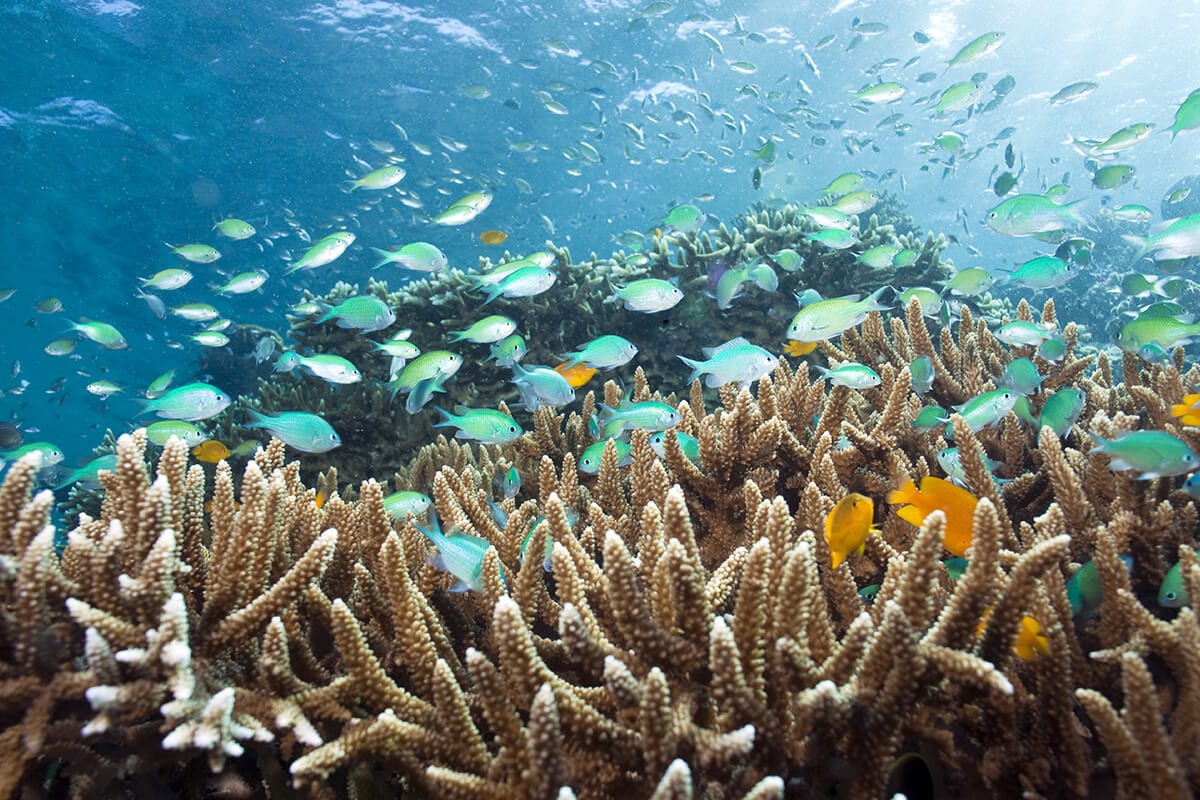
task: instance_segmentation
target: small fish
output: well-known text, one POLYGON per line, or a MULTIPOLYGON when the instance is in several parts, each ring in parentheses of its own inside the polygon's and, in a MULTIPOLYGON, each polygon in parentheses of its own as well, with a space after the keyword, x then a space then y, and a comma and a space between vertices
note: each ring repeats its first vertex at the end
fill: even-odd
POLYGON ((1083 200, 1064 205, 1060 205, 1044 195, 1026 194, 1017 194, 1006 199, 989 211, 985 221, 991 229, 1002 234, 1017 237, 1029 236, 1061 230, 1082 224, 1084 220, 1077 207, 1083 200))
POLYGON ((273 436, 294 449, 308 453, 324 453, 341 445, 341 439, 335 430, 321 416, 301 411, 288 411, 271 414, 261 413, 252 409, 245 409, 251 420, 243 427, 254 429, 265 429, 273 436))
POLYGON ((666 449, 665 440, 667 436, 674 435, 684 456, 691 462, 697 465, 700 461, 700 448, 698 440, 689 434, 679 430, 673 431, 660 431, 652 435, 649 440, 650 448, 661 458, 666 458, 666 449))
POLYGON ((81 334, 86 338, 106 348, 116 350, 128 348, 127 340, 115 327, 108 323, 83 319, 80 323, 69 322, 71 330, 81 334))
POLYGON ((320 354, 309 357, 302 356, 292 351, 284 351, 276 361, 274 368, 276 372, 290 371, 300 366, 311 374, 330 383, 344 385, 356 383, 362 380, 362 373, 347 359, 331 354, 320 354))
POLYGON ((738 382, 743 388, 774 371, 779 362, 777 357, 759 346, 751 344, 741 336, 715 347, 701 349, 707 360, 695 360, 680 356, 676 356, 693 370, 688 380, 689 384, 705 374, 705 385, 715 388, 732 382, 738 382))
POLYGON ((924 431, 937 429, 943 427, 950 419, 949 413, 939 406, 934 405, 923 407, 911 424, 915 429, 924 431))
POLYGON ((504 339, 489 346, 489 355, 487 360, 495 360, 497 366, 510 367, 519 362, 527 352, 527 347, 523 337, 518 334, 514 333, 504 339))
POLYGON ((432 505, 431 499, 426 495, 420 492, 403 490, 392 493, 384 498, 384 508, 394 520, 403 521, 410 515, 416 517, 425 513, 432 505))
POLYGON ((1041 657, 1049 654, 1050 650, 1048 637, 1043 633, 1040 625, 1034 617, 1026 615, 1021 618, 1018 634, 1012 648, 1013 652, 1024 661, 1032 663, 1041 657))
POLYGON ((87 486, 99 486, 99 474, 101 470, 111 471, 115 470, 117 462, 117 456, 114 452, 96 457, 84 465, 67 473, 54 487, 56 491, 76 483, 87 486))
POLYGON ((789 340, 804 342, 819 342, 837 337, 847 329, 863 322, 871 312, 890 309, 891 305, 882 301, 883 294, 891 291, 889 286, 884 286, 860 302, 856 295, 814 302, 802 308, 791 321, 787 334, 789 340))
POLYGON ((959 50, 950 60, 947 65, 947 71, 953 67, 974 62, 988 55, 998 49, 1005 39, 1005 32, 988 32, 974 39, 959 50))
POLYGON ((620 336, 608 334, 599 336, 579 346, 578 350, 562 354, 563 358, 568 359, 565 366, 570 367, 580 363, 594 369, 612 369, 629 363, 638 353, 638 348, 630 341, 620 336))
POLYGON ((0 422, 0 449, 5 449, 9 450, 14 449, 22 445, 23 441, 23 435, 20 429, 11 423, 5 422, 0 422))
POLYGON ((1045 377, 1039 374, 1036 364, 1028 358, 1017 358, 1006 365, 998 381, 1003 386, 1022 395, 1030 395, 1036 393, 1045 377))
POLYGON ((1083 390, 1075 388, 1063 388, 1048 397, 1043 404, 1038 423, 1039 427, 1048 427, 1060 438, 1066 437, 1081 414, 1086 402, 1086 394, 1083 390))
POLYGON ((220 235, 233 240, 243 240, 252 237, 257 232, 253 225, 243 220, 237 218, 229 217, 221 220, 214 224, 213 228, 220 235))
POLYGON ((862 389, 874 387, 880 385, 882 381, 879 375, 871 368, 861 364, 853 363, 849 363, 830 369, 819 366, 815 367, 821 374, 821 379, 828 379, 832 385, 843 386, 854 389, 862 389))
POLYGON ((104 398, 124 391, 123 387, 110 380, 98 380, 87 384, 86 388, 89 393, 104 398))
POLYGON ((43 351, 49 355, 54 356, 65 356, 71 354, 75 349, 77 345, 77 340, 64 338, 53 340, 45 345, 43 351))
POLYGON ((464 360, 459 354, 443 350, 435 350, 423 353, 406 365, 400 374, 390 383, 394 392, 410 392, 420 381, 435 379, 438 384, 443 383, 459 371, 464 360))
POLYGON ((148 278, 140 278, 143 288, 149 288, 161 291, 169 291, 181 288, 189 283, 193 278, 193 273, 187 270, 178 268, 169 268, 161 270, 148 278))
POLYGON ((518 363, 512 364, 513 374, 512 381, 521 395, 523 407, 531 412, 543 406, 558 407, 572 402, 575 398, 575 391, 566 378, 552 368, 541 366, 535 366, 527 369, 518 363))
POLYGON ((499 411, 490 409, 474 409, 459 405, 455 407, 455 413, 450 413, 439 407, 434 407, 444 417, 443 421, 434 424, 433 428, 448 427, 459 428, 454 438, 473 440, 486 444, 506 444, 514 441, 524 434, 522 427, 509 415, 499 411))
POLYGON ((612 438, 606 438, 589 445, 579 456, 577 462, 578 470, 585 474, 594 475, 599 473, 603 452, 608 443, 612 444, 616 452, 617 458, 617 467, 627 467, 631 462, 631 444, 612 438))
POLYGON ((507 470, 497 475, 495 482, 496 489, 503 495, 504 499, 511 499, 517 495, 521 489, 522 483, 521 477, 515 466, 510 466, 507 470))
POLYGON ((13 462, 31 453, 38 453, 41 457, 41 464, 43 468, 61 463, 66 456, 58 446, 46 441, 39 441, 21 445, 13 449, 0 451, 0 460, 7 462, 13 462))
POLYGON ((554 270, 535 266, 527 266, 516 270, 506 276, 498 283, 486 289, 487 297, 483 304, 487 305, 498 297, 512 298, 529 297, 540 295, 550 289, 557 280, 557 274, 554 270))
MULTIPOLYGON (((1169 569, 1161 582, 1157 596, 1158 606, 1166 608, 1180 608, 1191 605, 1190 596, 1183 578, 1181 561, 1177 561, 1169 569)), ((1200 555, 1199 550, 1196 555, 1200 555)))
POLYGON ((812 353, 817 347, 820 342, 802 342, 791 340, 787 340, 784 345, 784 354, 794 357, 801 357, 812 353))
POLYGON ((508 234, 503 231, 494 229, 489 229, 480 233, 479 238, 481 242, 486 245, 498 245, 504 243, 508 238, 508 234))
POLYGON ((994 334, 997 339, 1006 344, 1013 346, 1038 346, 1050 338, 1052 334, 1051 329, 1030 321, 1022 320, 1015 320, 1001 326, 994 334))
POLYGON ((825 537, 831 553, 832 568, 836 570, 851 552, 861 556, 865 548, 866 539, 873 533, 878 533, 878 526, 873 524, 874 504, 870 498, 858 493, 851 493, 842 498, 827 516, 825 523, 825 537))
POLYGON ((228 344, 230 340, 225 334, 218 331, 209 330, 196 333, 189 336, 190 340, 202 346, 215 348, 219 347, 223 347, 228 344))
POLYGON ((407 173, 405 169, 396 165, 388 165, 374 170, 351 182, 348 191, 353 191, 360 188, 368 190, 383 190, 391 187, 403 180, 407 173))
POLYGON ((465 340, 480 344, 490 344, 501 340, 512 334, 516 329, 516 323, 510 318, 500 315, 490 315, 476 322, 464 330, 449 331, 449 341, 454 342, 465 340))
POLYGON ((230 457, 232 453, 228 447, 218 440, 210 439, 192 448, 192 454, 197 460, 208 463, 216 463, 230 457))
POLYGON ((209 304, 205 303, 189 303, 176 307, 172 307, 170 310, 172 314, 186 320, 196 322, 206 322, 215 319, 221 314, 216 308, 209 304))
POLYGON ((284 274, 289 275, 297 271, 313 269, 327 265, 340 257, 356 239, 356 234, 346 231, 337 231, 322 238, 309 247, 299 259, 291 263, 284 274))
POLYGON ((1178 475, 1193 471, 1200 465, 1195 454, 1185 441, 1162 431, 1130 431, 1121 433, 1109 441, 1090 433, 1097 444, 1088 454, 1100 453, 1109 456, 1109 468, 1113 470, 1138 472, 1134 479, 1145 480, 1158 477, 1178 475))
POLYGON ((1070 103, 1076 102, 1088 96, 1098 88, 1099 84, 1089 81, 1080 81, 1068 85, 1062 88, 1051 97, 1048 102, 1054 105, 1064 105, 1070 103))
POLYGON ((220 295, 240 295, 255 291, 263 285, 269 276, 265 270, 254 270, 236 275, 215 290, 220 295))
POLYGON ((596 374, 597 370, 582 363, 571 364, 568 362, 563 362, 552 368, 557 372, 564 377, 573 389, 578 389, 587 383, 596 374))
POLYGON ((656 313, 672 308, 683 299, 683 292, 672 283, 663 279, 646 278, 632 281, 623 287, 619 287, 609 299, 624 305, 629 310, 647 313, 656 313))
POLYGON ((1200 89, 1191 92, 1176 111, 1173 124, 1167 129, 1171 134, 1172 143, 1179 132, 1200 128, 1200 89))
POLYGON ((155 413, 161 418, 188 421, 192 422, 210 418, 218 414, 230 405, 232 401, 228 395, 216 387, 202 382, 193 382, 169 391, 160 397, 143 401, 141 414, 148 413, 155 413))
POLYGON ((194 243, 176 246, 169 244, 165 245, 170 248, 171 253, 179 256, 185 260, 194 263, 207 264, 215 262, 221 258, 219 251, 209 245, 194 243))
POLYGON ((678 424, 682 418, 677 409, 669 404, 657 401, 649 401, 633 402, 623 401, 616 408, 601 404, 603 413, 600 422, 603 431, 601 435, 606 438, 614 438, 623 437, 626 431, 639 430, 655 432, 668 430, 678 424))
POLYGON ((414 523, 414 527, 428 539, 437 548, 437 554, 429 561, 432 565, 441 570, 448 572, 456 578, 456 583, 451 587, 450 592, 483 591, 482 572, 484 556, 492 546, 487 540, 460 532, 447 535, 442 532, 436 514, 433 514, 429 530, 414 523))
POLYGON ((444 211, 438 215, 432 220, 433 224, 448 226, 460 226, 474 219, 489 206, 493 198, 493 193, 486 191, 481 191, 466 195, 453 203, 444 211))
POLYGON ((700 208, 689 204, 674 207, 666 216, 663 221, 663 229, 685 234, 694 233, 700 229, 707 216, 700 208))
MULTIPOLYGON (((1092 616, 1102 603, 1102 586, 1098 570, 1094 561, 1089 560, 1080 567, 1067 582, 1066 591, 1073 616, 1079 621, 1092 616)), ((1134 559, 1123 554, 1120 558, 1128 571, 1132 569, 1134 559)))
POLYGON ((197 426, 191 422, 169 419, 146 425, 147 439, 153 444, 164 446, 172 436, 179 438, 186 444, 191 447, 197 446, 207 439, 207 435, 197 426))
POLYGON ((974 513, 978 499, 968 491, 948 481, 932 476, 922 478, 919 490, 914 481, 910 480, 899 489, 889 493, 886 500, 890 504, 903 504, 896 512, 900 518, 919 528, 924 522, 926 517, 935 510, 942 510, 946 517, 946 524, 943 544, 945 549, 957 556, 964 556, 971 543, 973 536, 974 513))
POLYGON ((439 248, 432 244, 421 241, 416 241, 405 245, 395 250, 384 250, 377 248, 370 248, 382 259, 374 266, 375 270, 387 264, 396 264, 401 267, 412 271, 434 273, 444 269, 448 266, 448 258, 439 248))
POLYGON ((915 358, 908 365, 911 378, 910 385, 913 392, 918 395, 924 395, 932 386, 935 376, 934 364, 931 357, 922 355, 915 358))
POLYGON ((346 298, 340 303, 328 309, 316 322, 320 324, 333 319, 339 328, 355 329, 362 333, 370 333, 390 327, 396 320, 395 313, 386 302, 372 295, 359 295, 346 298))

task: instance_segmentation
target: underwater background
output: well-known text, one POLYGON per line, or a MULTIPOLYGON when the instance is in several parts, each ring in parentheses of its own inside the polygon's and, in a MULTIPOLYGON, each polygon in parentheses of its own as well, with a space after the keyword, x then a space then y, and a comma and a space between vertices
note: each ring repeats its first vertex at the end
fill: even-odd
MULTIPOLYGON (((480 258, 541 251, 548 240, 582 257, 640 248, 677 204, 696 203, 712 228, 753 206, 812 203, 839 173, 861 172, 867 186, 890 192, 923 230, 952 236, 941 258, 998 274, 1044 252, 1045 243, 995 233, 983 224, 1011 145, 1019 191, 1036 193, 1064 182, 1090 222, 1108 205, 1143 204, 1162 220, 1195 210, 1196 196, 1164 211, 1162 201, 1179 180, 1196 171, 1200 133, 1163 134, 1196 79, 1190 42, 1196 40, 1198 3, 763 2, 393 3, 384 1, 138 4, 131 0, 4 3, 0 93, 0 230, 7 245, 2 284, 18 291, 0 307, 0 352, 8 371, 0 413, 33 439, 49 439, 64 449, 66 466, 85 462, 106 431, 132 428, 144 386, 170 368, 177 384, 211 378, 202 361, 208 351, 187 338, 201 326, 171 315, 161 321, 136 295, 141 279, 166 268, 189 267, 196 279, 161 298, 169 305, 210 302, 229 320, 287 333, 286 312, 305 288, 320 296, 340 280, 386 279, 392 288, 421 274, 381 267, 371 250, 423 239, 442 249, 455 269, 477 270, 480 258), (1109 191, 1094 187, 1073 136, 1101 138, 1138 121, 1158 128, 1119 160, 1137 169, 1132 181, 1109 191), (42 350, 82 318, 107 321, 125 334, 129 348, 111 351, 84 340, 66 357, 42 350), (355 232, 358 242, 327 267, 283 274, 311 241, 339 228, 355 232), (489 209, 466 225, 444 228, 429 221, 459 196, 484 188, 495 194, 489 209), (940 90, 969 77, 982 89, 976 104, 954 114, 931 113, 940 90), (346 192, 348 181, 389 163, 402 165, 408 175, 391 190, 346 192), (987 31, 1004 31, 1002 45, 974 62, 947 69, 947 62, 966 43, 987 31), (270 276, 256 293, 220 297, 212 289, 237 273, 262 269, 270 276), (162 243, 212 243, 223 255, 214 264, 186 264, 162 243), (881 81, 897 81, 907 92, 894 104, 859 103, 854 93, 881 81), (248 220, 258 232, 246 242, 221 239, 212 225, 228 215, 248 220), (1075 81, 1096 86, 1074 103, 1048 102, 1075 81), (124 392, 93 397, 84 387, 97 380, 113 380, 124 392), (946 130, 966 137, 958 153, 933 143, 946 130), (500 247, 479 241, 485 228, 508 234, 500 247), (39 302, 58 297, 62 311, 39 314, 39 302), (769 141, 777 150, 769 160, 754 154, 769 141)), ((1050 292, 1064 299, 1133 268, 1128 252, 1097 247, 1087 273, 1050 292)), ((1083 304, 1077 316, 1089 345, 1112 346, 1117 294, 1111 307, 1083 304)), ((1012 287, 995 293, 1043 301, 1048 293, 1012 287)), ((777 352, 784 346, 784 318, 775 341, 755 342, 777 352)))

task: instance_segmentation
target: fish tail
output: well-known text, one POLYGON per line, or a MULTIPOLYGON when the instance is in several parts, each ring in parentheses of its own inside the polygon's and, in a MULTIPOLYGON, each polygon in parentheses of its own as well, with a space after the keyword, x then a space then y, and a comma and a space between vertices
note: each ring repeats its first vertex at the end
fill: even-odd
POLYGON ((1088 202, 1088 198, 1085 198, 1066 204, 1063 208, 1071 220, 1077 224, 1082 224, 1086 221, 1079 206, 1084 203, 1088 202))
POLYGON ((1125 241, 1138 247, 1138 252, 1133 261, 1139 260, 1143 257, 1150 251, 1149 243, 1147 238, 1138 236, 1131 234, 1125 234, 1121 236, 1125 241))
POLYGON ((250 422, 244 424, 243 427, 252 428, 262 428, 267 418, 262 414, 251 408, 245 408, 244 410, 250 418, 250 422))
POLYGON ((383 259, 371 269, 377 269, 387 264, 393 260, 393 252, 374 247, 369 248, 383 259))
POLYGON ((692 368, 692 372, 687 381, 689 385, 699 378, 703 373, 702 362, 679 355, 678 358, 690 367, 692 368))

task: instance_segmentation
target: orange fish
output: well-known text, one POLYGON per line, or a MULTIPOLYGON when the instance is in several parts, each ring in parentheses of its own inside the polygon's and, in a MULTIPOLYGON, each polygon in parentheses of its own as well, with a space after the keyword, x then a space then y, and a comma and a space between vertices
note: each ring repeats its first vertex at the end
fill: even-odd
POLYGON ((319 490, 316 495, 314 501, 316 508, 321 509, 325 503, 326 496, 323 490, 319 490))
POLYGON ((1182 404, 1175 404, 1171 406, 1171 411, 1173 415, 1179 419, 1183 425, 1200 426, 1200 393, 1194 393, 1184 396, 1182 404))
POLYGON ((817 342, 802 342, 790 340, 785 343, 784 353, 790 356, 797 357, 809 354, 815 350, 818 344, 817 342))
POLYGON ((1020 630, 1012 648, 1015 654, 1023 660, 1031 663, 1041 656, 1048 655, 1050 651, 1048 638, 1043 632, 1037 620, 1031 616, 1025 614, 1020 623, 1020 630))
POLYGON ((479 237, 482 243, 488 245, 497 245, 502 243, 507 240, 508 234, 499 230, 492 229, 483 231, 479 237))
POLYGON ((942 510, 947 518, 943 546, 954 555, 964 556, 972 541, 974 512, 978 499, 968 491, 940 478, 929 476, 922 479, 919 491, 911 479, 903 487, 888 494, 887 502, 893 504, 906 504, 896 512, 901 518, 918 527, 922 525, 928 515, 935 510, 942 510))
POLYGON ((852 551, 861 556, 865 548, 865 542, 869 535, 878 529, 873 524, 874 507, 872 499, 857 493, 852 493, 841 499, 827 517, 825 525, 825 536, 831 552, 832 566, 835 570, 852 551))
MULTIPOLYGON (((1048 655, 1050 651, 1048 637, 1043 633, 1039 623, 1033 616, 1025 615, 1021 620, 1017 637, 1012 646, 1013 653, 1025 661, 1031 663, 1041 656, 1048 655)), ((977 626, 976 636, 982 635, 993 608, 989 606, 984 612, 982 618, 977 626)))
POLYGON ((578 388, 584 385, 596 374, 597 370, 593 368, 588 367, 582 362, 576 364, 572 366, 568 366, 569 362, 564 362, 554 367, 554 370, 564 377, 573 388, 578 388))
POLYGON ((231 451, 221 442, 214 439, 210 439, 193 448, 192 453, 197 460, 209 463, 216 463, 227 458, 231 455, 231 451))

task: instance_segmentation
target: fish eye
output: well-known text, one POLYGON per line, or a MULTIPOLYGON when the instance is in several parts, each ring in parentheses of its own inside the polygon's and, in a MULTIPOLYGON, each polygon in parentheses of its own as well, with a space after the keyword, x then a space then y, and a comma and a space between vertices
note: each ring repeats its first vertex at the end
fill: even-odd
POLYGON ((1169 602, 1176 600, 1176 593, 1172 591, 1168 592, 1164 595, 1164 599, 1169 602))

